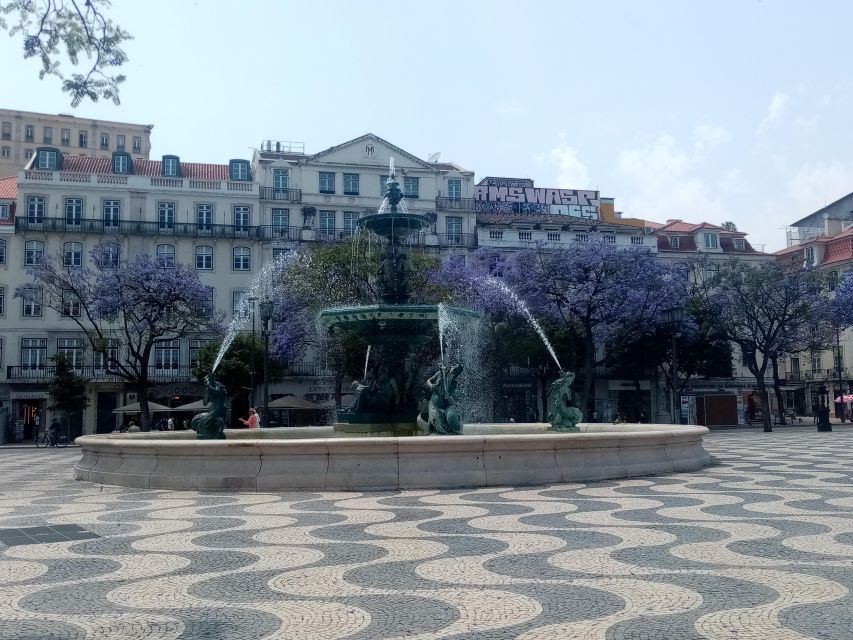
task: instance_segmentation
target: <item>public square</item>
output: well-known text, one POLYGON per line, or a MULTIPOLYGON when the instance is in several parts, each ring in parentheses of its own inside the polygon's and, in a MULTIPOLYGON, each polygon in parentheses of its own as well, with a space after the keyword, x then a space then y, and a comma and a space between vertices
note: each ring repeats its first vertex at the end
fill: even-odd
POLYGON ((717 463, 699 472, 620 481, 528 488, 360 493, 227 493, 138 490, 76 482, 70 478, 80 450, 0 448, 0 472, 5 481, 0 498, 0 639, 184 638, 229 639, 270 638, 605 638, 612 639, 773 638, 850 638, 853 624, 850 590, 853 578, 853 428, 836 425, 833 433, 815 433, 811 424, 762 433, 756 430, 712 432, 705 443, 717 463))

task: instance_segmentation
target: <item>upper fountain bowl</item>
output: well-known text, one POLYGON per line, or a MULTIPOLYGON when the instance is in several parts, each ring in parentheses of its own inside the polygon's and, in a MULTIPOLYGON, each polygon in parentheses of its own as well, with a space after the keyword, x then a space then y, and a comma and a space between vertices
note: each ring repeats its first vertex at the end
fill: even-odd
POLYGON ((401 212, 397 212, 370 213, 364 216, 357 223, 362 227, 379 235, 386 238, 404 238, 430 225, 430 218, 424 214, 401 212))

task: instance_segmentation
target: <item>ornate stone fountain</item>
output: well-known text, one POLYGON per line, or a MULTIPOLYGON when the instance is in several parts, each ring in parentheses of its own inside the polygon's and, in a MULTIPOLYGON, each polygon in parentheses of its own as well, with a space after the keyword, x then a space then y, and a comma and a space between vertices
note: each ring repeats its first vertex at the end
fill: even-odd
MULTIPOLYGON (((434 404, 427 394, 426 381, 439 374, 429 365, 435 361, 439 342, 438 331, 439 304, 409 304, 409 261, 404 247, 408 238, 431 223, 429 215, 409 212, 396 179, 392 158, 387 186, 387 194, 378 211, 360 218, 359 226, 383 239, 384 246, 381 264, 376 276, 382 302, 374 305, 331 308, 320 312, 320 324, 332 335, 349 332, 363 339, 370 348, 370 357, 365 367, 364 379, 356 382, 356 398, 350 407, 338 412, 335 431, 352 435, 395 436, 424 434, 431 431, 439 433, 461 433, 461 424, 456 413, 450 429, 443 418, 449 413, 432 411, 432 419, 428 404, 434 404)), ((469 310, 445 307, 447 312, 459 318, 476 318, 478 314, 469 310)), ((454 404, 451 396, 435 402, 449 407, 454 404)), ((447 385, 440 391, 446 395, 447 385)))

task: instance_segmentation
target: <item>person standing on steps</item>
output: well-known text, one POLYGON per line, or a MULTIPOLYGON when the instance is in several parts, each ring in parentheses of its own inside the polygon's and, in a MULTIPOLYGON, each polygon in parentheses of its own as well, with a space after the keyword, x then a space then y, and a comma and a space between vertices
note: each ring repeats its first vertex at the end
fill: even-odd
POLYGON ((240 418, 240 421, 250 429, 254 429, 258 428, 259 424, 259 417, 255 408, 249 408, 249 415, 248 419, 240 418))

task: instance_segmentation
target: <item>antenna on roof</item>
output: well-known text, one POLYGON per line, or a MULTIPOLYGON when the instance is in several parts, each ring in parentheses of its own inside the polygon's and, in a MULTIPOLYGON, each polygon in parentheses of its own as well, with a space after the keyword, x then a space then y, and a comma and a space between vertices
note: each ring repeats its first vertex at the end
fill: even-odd
POLYGON ((428 158, 428 162, 433 163, 437 162, 441 155, 441 152, 437 152, 430 154, 428 158))

